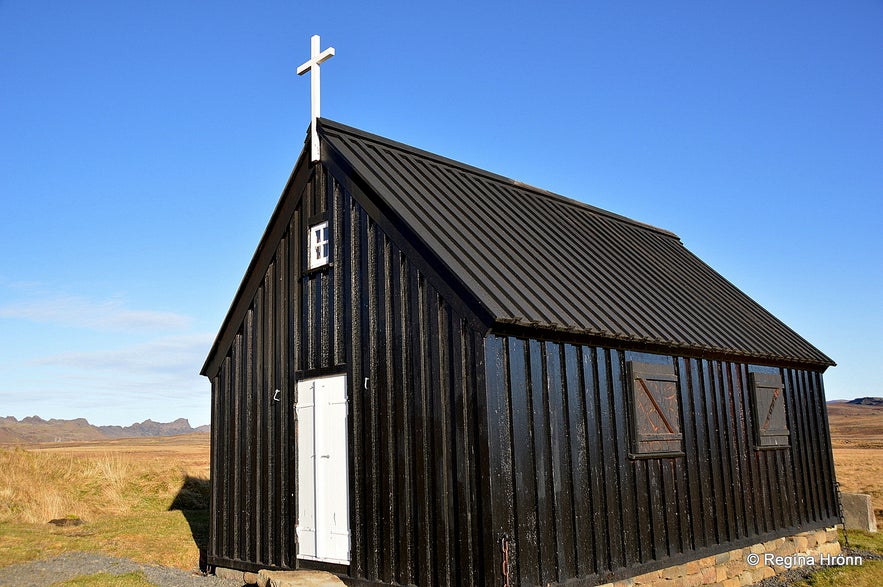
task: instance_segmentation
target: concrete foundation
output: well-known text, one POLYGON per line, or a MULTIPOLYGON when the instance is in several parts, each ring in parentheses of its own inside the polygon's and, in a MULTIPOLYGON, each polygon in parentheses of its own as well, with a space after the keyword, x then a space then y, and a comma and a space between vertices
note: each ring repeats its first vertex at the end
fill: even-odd
POLYGON ((877 527, 875 513, 872 504, 870 495, 865 494, 841 493, 845 527, 849 530, 862 530, 866 532, 877 532, 877 527))
MULTIPOLYGON (((727 587, 739 587, 755 583, 793 567, 819 565, 826 566, 850 564, 849 560, 840 560, 841 550, 836 529, 830 528, 801 533, 791 537, 775 539, 614 582, 605 584, 600 587, 697 587, 704 586, 727 587)), ((273 571, 263 570, 256 574, 217 567, 215 575, 265 587, 337 587, 345 585, 338 577, 330 573, 319 571, 273 571)))
POLYGON ((261 570, 258 574, 258 579, 257 583, 258 587, 331 587, 344 586, 344 583, 336 576, 330 573, 321 571, 302 570, 296 571, 275 571, 261 570))
POLYGON ((257 583, 258 575, 255 573, 246 572, 239 570, 232 569, 221 567, 216 567, 214 571, 215 576, 226 579, 238 581, 244 584, 252 585, 257 583))
POLYGON ((843 564, 837 558, 841 552, 836 530, 832 528, 807 532, 786 538, 780 538, 693 561, 607 584, 600 587, 695 587, 704 586, 727 587, 739 587, 755 583, 784 571, 790 567, 843 564))
POLYGON ((258 587, 339 587, 345 584, 334 574, 322 571, 305 570, 291 571, 278 571, 262 570, 258 573, 245 572, 221 567, 216 567, 215 572, 216 576, 241 582, 247 585, 258 585, 258 587))

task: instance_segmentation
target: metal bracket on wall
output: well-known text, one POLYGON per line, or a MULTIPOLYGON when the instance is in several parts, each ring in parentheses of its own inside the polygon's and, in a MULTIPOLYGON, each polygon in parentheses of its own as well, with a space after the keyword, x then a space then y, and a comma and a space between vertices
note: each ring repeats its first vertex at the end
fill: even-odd
POLYGON ((281 390, 277 389, 276 389, 273 396, 273 401, 277 402, 281 402, 281 390))

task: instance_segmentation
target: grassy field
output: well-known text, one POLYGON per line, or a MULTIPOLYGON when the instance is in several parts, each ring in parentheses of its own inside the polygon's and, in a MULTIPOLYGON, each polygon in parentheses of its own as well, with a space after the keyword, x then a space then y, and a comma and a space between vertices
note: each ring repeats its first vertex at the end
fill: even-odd
MULTIPOLYGON (((879 526, 883 531, 883 407, 839 403, 829 404, 828 411, 836 473, 842 492, 871 494, 879 526)), ((883 561, 867 561, 860 567, 831 567, 816 573, 798 587, 837 587, 846 585, 857 587, 877 587, 883 584, 883 561)), ((883 554, 883 532, 872 534, 849 531, 849 542, 851 547, 883 554)))
MULTIPOLYGON (((199 548, 207 542, 208 518, 209 437, 203 433, 176 437, 146 438, 31 445, 24 448, 0 447, 0 567, 70 551, 99 551, 144 562, 191 570, 199 566, 199 548), (55 518, 84 522, 78 525, 58 526, 47 524, 55 518)), ((883 510, 883 408, 840 406, 830 411, 835 463, 843 491, 870 493, 878 510, 883 510)), ((883 562, 875 561, 860 567, 830 568, 815 574, 802 587, 825 587, 837 585, 883 586, 883 562)), ((133 585, 152 585, 139 573, 115 577, 99 573, 63 583, 74 586, 133 585)), ((850 532, 851 546, 883 553, 883 533, 872 535, 850 532)))
MULTIPOLYGON (((883 583, 883 561, 877 560, 865 560, 861 566, 828 567, 815 572, 807 579, 795 583, 795 587, 880 587, 883 583)), ((883 533, 870 534, 857 531, 849 531, 849 543, 852 548, 879 553, 883 553, 883 533)), ((845 541, 841 532, 841 544, 845 541)))
POLYGON ((0 567, 69 551, 99 551, 136 560, 190 570, 199 567, 199 547, 207 538, 208 512, 208 435, 188 435, 179 437, 133 439, 66 444, 35 445, 27 448, 0 448, 0 535, 0 567), (53 519, 71 519, 71 525, 59 526, 48 524, 53 519))
POLYGON ((111 575, 104 573, 99 573, 92 575, 78 577, 71 580, 53 584, 53 587, 155 587, 153 583, 149 582, 142 573, 137 572, 120 575, 111 575))
POLYGON ((837 402, 828 405, 829 422, 835 447, 883 449, 883 406, 861 405, 837 402))
POLYGON ((840 483, 842 492, 871 494, 879 526, 883 531, 883 406, 865 406, 842 403, 828 405, 828 411, 837 479, 840 483))

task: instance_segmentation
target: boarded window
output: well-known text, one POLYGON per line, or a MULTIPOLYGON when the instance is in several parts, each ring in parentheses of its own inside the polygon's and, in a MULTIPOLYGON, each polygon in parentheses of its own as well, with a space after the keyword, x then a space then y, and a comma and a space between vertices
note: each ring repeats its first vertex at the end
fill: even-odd
POLYGON ((777 374, 751 373, 751 382, 752 404, 754 408, 754 421, 755 443, 757 448, 789 447, 789 432, 786 418, 784 392, 784 388, 781 376, 777 374))
POLYGON ((630 405, 631 411, 632 457, 642 457, 678 456, 683 455, 678 383, 673 365, 668 365, 630 361, 628 365, 630 380, 630 405))

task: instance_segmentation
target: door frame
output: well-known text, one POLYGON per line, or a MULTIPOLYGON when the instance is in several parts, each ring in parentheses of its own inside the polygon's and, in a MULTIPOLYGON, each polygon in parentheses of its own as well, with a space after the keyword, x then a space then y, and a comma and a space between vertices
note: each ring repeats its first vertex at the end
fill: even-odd
MULTIPOLYGON (((352 552, 352 531, 350 521, 350 510, 351 492, 350 484, 349 403, 350 395, 348 374, 344 372, 336 372, 328 373, 327 371, 313 375, 302 374, 295 382, 296 391, 295 395, 294 414, 296 419, 294 456, 296 473, 295 480, 296 497, 295 512, 295 529, 297 549, 296 558, 298 562, 314 563, 346 566, 350 564, 352 552), (301 425, 298 410, 301 403, 303 386, 335 379, 342 383, 343 402, 330 402, 327 407, 328 411, 324 414, 315 389, 312 398, 312 420, 309 430, 313 433, 312 442, 312 486, 313 535, 315 555, 301 555, 300 519, 301 515, 301 470, 302 466, 301 445, 301 425), (323 482, 317 478, 320 465, 316 444, 317 437, 317 428, 316 422, 330 415, 334 417, 332 427, 337 436, 338 448, 343 450, 343 458, 337 460, 333 470, 343 474, 342 484, 335 483, 334 488, 343 490, 344 495, 333 499, 334 492, 329 489, 318 489, 323 482), (346 558, 340 558, 340 554, 321 550, 321 538, 331 538, 333 524, 316 519, 321 505, 344 510, 347 551, 346 558), (338 407, 336 416, 332 404, 338 407)), ((333 434, 323 438, 329 442, 335 440, 333 434)))

